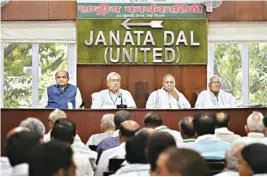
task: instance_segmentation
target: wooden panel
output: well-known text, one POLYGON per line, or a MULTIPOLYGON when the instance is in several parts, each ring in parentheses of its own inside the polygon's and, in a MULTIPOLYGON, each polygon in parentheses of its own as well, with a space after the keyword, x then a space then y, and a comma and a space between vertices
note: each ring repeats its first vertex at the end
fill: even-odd
MULTIPOLYGON (((48 132, 47 120, 48 116, 52 110, 48 109, 1 109, 1 155, 4 156, 4 149, 6 141, 6 136, 9 131, 13 128, 19 125, 21 121, 28 117, 35 117, 39 119, 43 122, 46 127, 46 132, 48 132)), ((108 113, 114 113, 118 110, 69 110, 65 110, 67 116, 75 122, 77 126, 77 131, 83 142, 86 143, 89 137, 93 134, 101 132, 100 125, 100 121, 103 114, 108 113)), ((192 116, 196 113, 203 110, 187 109, 189 110, 129 110, 131 113, 133 121, 134 120, 142 126, 143 126, 143 119, 146 114, 151 111, 158 113, 162 116, 165 125, 172 129, 178 130, 178 122, 182 116, 192 116)), ((267 108, 259 108, 255 109, 251 108, 245 108, 243 109, 222 109, 222 111, 228 112, 231 118, 230 121, 230 130, 238 134, 242 135, 246 135, 244 129, 248 115, 252 113, 252 111, 259 111, 263 113, 263 114, 267 114, 267 108)), ((209 113, 213 113, 217 110, 206 109, 205 112, 209 113)))
POLYGON ((263 8, 263 2, 261 1, 237 1, 236 3, 236 7, 235 14, 236 12, 235 19, 236 21, 243 20, 262 20, 263 8))
POLYGON ((132 95, 136 102, 138 108, 145 108, 147 97, 145 91, 142 91, 143 90, 147 89, 148 94, 157 89, 162 88, 162 79, 165 74, 171 74, 175 76, 176 82, 176 88, 185 95, 186 98, 188 99, 192 106, 195 104, 195 92, 198 91, 205 90, 206 88, 207 77, 206 74, 206 65, 195 65, 197 66, 185 65, 180 66, 174 65, 170 65, 166 66, 162 65, 132 65, 134 66, 122 65, 113 66, 107 65, 77 65, 77 72, 78 77, 77 84, 81 92, 83 99, 86 103, 86 108, 90 108, 91 104, 91 94, 97 91, 99 91, 107 88, 106 83, 106 77, 108 73, 113 71, 117 72, 121 75, 122 79, 122 88, 130 91, 132 95), (145 93, 137 93, 138 89, 140 91, 145 93), (140 94, 145 96, 141 98, 140 94), (194 80, 195 77, 198 80, 194 80))
POLYGON ((48 0, 50 1, 10 1, 8 4, 1 8, 1 20, 52 20, 75 20, 76 18, 76 1, 52 1, 48 0))
POLYGON ((234 1, 223 1, 220 7, 213 9, 213 12, 209 13, 207 13, 207 17, 209 21, 233 21, 235 18, 235 8, 236 2, 234 1))
POLYGON ((76 19, 76 1, 49 1, 48 7, 48 11, 49 17, 47 17, 51 20, 62 19, 62 20, 67 19, 76 19))
POLYGON ((183 82, 182 87, 183 93, 185 96, 189 101, 191 105, 191 107, 194 107, 196 99, 195 94, 195 93, 206 89, 207 87, 207 77, 206 72, 207 74, 207 67, 204 65, 200 65, 202 66, 189 66, 183 67, 182 74, 182 76, 181 77, 183 82))
POLYGON ((263 17, 262 16, 263 20, 267 20, 267 1, 264 1, 263 4, 263 9, 262 13, 263 17))

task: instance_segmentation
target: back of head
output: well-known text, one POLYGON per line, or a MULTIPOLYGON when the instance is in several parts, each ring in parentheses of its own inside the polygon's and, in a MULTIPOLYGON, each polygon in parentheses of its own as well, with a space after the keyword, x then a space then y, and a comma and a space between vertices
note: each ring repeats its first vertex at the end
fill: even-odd
POLYGON ((213 118, 209 115, 205 113, 201 112, 194 115, 194 117, 193 124, 196 132, 198 136, 204 135, 207 134, 214 134, 215 132, 215 124, 213 118))
POLYGON ((146 155, 146 151, 148 140, 152 133, 143 131, 144 132, 141 132, 135 136, 134 136, 126 141, 126 147, 125 145, 126 153, 126 157, 125 155, 127 162, 129 162, 131 164, 137 163, 146 164, 147 162, 146 155))
POLYGON ((74 140, 74 132, 73 134, 74 130, 73 127, 67 124, 63 123, 58 123, 54 125, 51 131, 51 139, 54 139, 59 141, 66 142, 72 144, 74 140))
POLYGON ((59 109, 55 109, 54 111, 49 114, 48 120, 53 122, 53 123, 57 122, 55 121, 61 118, 67 118, 67 116, 65 112, 59 109))
POLYGON ((195 131, 193 123, 193 120, 194 118, 190 116, 185 116, 184 118, 183 116, 179 122, 179 126, 181 134, 183 138, 183 139, 191 137, 194 137, 195 135, 195 131))
POLYGON ((106 114, 102 116, 101 123, 101 128, 105 130, 108 129, 113 129, 115 127, 114 120, 114 114, 106 114))
POLYGON ((7 156, 9 160, 11 165, 14 166, 18 164, 25 163, 29 162, 28 161, 28 157, 30 149, 35 146, 35 145, 40 143, 41 135, 35 132, 32 132, 22 131, 17 133, 16 133, 8 137, 7 140, 5 150, 6 148, 6 156, 7 156))
POLYGON ((229 121, 230 121, 230 117, 228 113, 224 112, 217 112, 215 115, 215 124, 216 128, 219 128, 228 127, 229 121))
POLYGON ((265 127, 266 129, 267 127, 267 115, 266 116, 265 115, 263 119, 263 123, 265 127))
POLYGON ((166 153, 168 156, 167 165, 166 163, 167 168, 171 174, 176 175, 180 174, 182 176, 206 176, 210 173, 208 173, 208 168, 204 159, 198 152, 189 149, 177 148, 170 148, 165 151, 162 153, 166 153))
POLYGON ((157 127, 163 125, 163 122, 161 116, 159 114, 152 112, 148 113, 144 118, 144 126, 147 127, 157 127))
MULTIPOLYGON (((55 174, 59 169, 63 169, 66 170, 71 166, 72 162, 72 158, 73 152, 70 146, 64 144, 64 143, 52 140, 47 143, 41 144, 40 144, 32 149, 30 156, 29 164, 30 168, 29 171, 29 175, 34 176, 50 176, 55 175, 55 174)), ((68 174, 63 174, 66 175, 68 174)))
POLYGON ((120 127, 119 131, 120 129, 120 136, 121 136, 127 139, 128 138, 129 138, 135 135, 135 134, 139 129, 139 124, 132 120, 126 120, 128 121, 123 121, 125 122, 121 123, 120 127))
POLYGON ((263 117, 262 113, 258 112, 255 111, 254 113, 253 111, 252 115, 251 113, 247 119, 247 127, 249 132, 258 132, 263 133, 264 131, 264 127, 265 129, 263 122, 263 117))
POLYGON ((119 110, 121 111, 117 111, 114 116, 115 129, 117 129, 115 130, 119 129, 121 123, 127 120, 130 120, 131 119, 131 115, 130 112, 129 112, 125 110, 119 110))
POLYGON ((71 119, 67 118, 60 118, 62 119, 58 119, 54 124, 54 126, 58 124, 64 125, 68 126, 72 128, 73 132, 72 133, 74 138, 76 135, 76 126, 75 121, 74 123, 71 119))
POLYGON ((254 174, 266 174, 267 172, 266 163, 267 165, 267 146, 263 144, 257 143, 253 143, 255 144, 251 144, 243 148, 241 151, 242 158, 247 162, 249 166, 252 170, 254 174))
POLYGON ((147 160, 151 167, 151 171, 155 171, 156 169, 156 162, 159 155, 159 154, 167 148, 170 147, 176 147, 176 142, 172 135, 167 132, 157 132, 153 134, 152 135, 148 140, 147 155, 147 160))
POLYGON ((45 134, 45 129, 44 125, 39 119, 30 117, 24 120, 20 123, 20 127, 24 127, 29 129, 30 131, 38 133, 42 136, 45 134))

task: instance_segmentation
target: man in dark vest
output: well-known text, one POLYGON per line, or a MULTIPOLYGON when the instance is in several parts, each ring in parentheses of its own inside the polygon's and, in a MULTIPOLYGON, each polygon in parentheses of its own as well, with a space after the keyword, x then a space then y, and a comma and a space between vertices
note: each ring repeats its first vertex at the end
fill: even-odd
POLYGON ((81 95, 78 87, 68 83, 69 79, 69 74, 67 71, 63 70, 58 70, 55 75, 55 79, 57 84, 51 86, 47 88, 39 104, 39 107, 44 108, 49 108, 68 109, 76 109, 80 108, 82 101, 81 95))

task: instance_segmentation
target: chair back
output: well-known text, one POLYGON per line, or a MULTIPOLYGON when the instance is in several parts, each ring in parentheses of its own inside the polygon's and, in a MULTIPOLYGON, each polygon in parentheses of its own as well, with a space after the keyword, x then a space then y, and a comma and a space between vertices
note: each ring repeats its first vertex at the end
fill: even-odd
POLYGON ((220 160, 214 159, 206 159, 206 162, 209 168, 209 175, 213 176, 214 175, 219 173, 223 171, 223 170, 226 166, 225 160, 223 159, 218 159, 220 160))

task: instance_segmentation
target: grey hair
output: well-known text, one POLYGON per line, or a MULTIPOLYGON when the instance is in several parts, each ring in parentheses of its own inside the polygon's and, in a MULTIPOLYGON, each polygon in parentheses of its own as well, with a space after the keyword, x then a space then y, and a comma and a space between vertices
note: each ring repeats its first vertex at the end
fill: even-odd
POLYGON ((239 171, 238 170, 238 155, 241 150, 247 145, 249 144, 243 141, 237 141, 239 140, 235 141, 231 144, 231 145, 229 149, 227 149, 225 153, 226 165, 227 170, 239 171))
POLYGON ((175 83, 175 79, 174 76, 170 74, 167 74, 163 76, 163 83, 164 81, 167 77, 172 77, 174 80, 175 83))
POLYGON ((102 127, 102 128, 106 129, 111 128, 115 128, 114 118, 114 114, 104 114, 102 117, 101 121, 102 127))
POLYGON ((263 117, 264 117, 262 113, 260 112, 254 111, 253 113, 248 116, 247 121, 247 125, 250 132, 263 132, 265 127, 263 123, 263 117), (260 120, 256 120, 252 118, 256 115, 260 117, 260 120))
POLYGON ((48 119, 49 121, 50 119, 53 123, 57 122, 55 121, 61 118, 67 118, 67 116, 65 112, 59 109, 56 109, 50 113, 48 119))
POLYGON ((209 78, 209 83, 207 84, 211 84, 213 78, 217 78, 221 83, 221 79, 218 75, 214 75, 209 78))
POLYGON ((43 136, 45 133, 45 129, 44 125, 39 119, 31 117, 30 117, 26 119, 21 122, 19 126, 22 127, 28 128, 30 131, 35 132, 43 136))
POLYGON ((116 72, 112 72, 108 74, 107 77, 107 81, 109 81, 113 75, 117 75, 121 78, 120 74, 119 74, 116 72))

